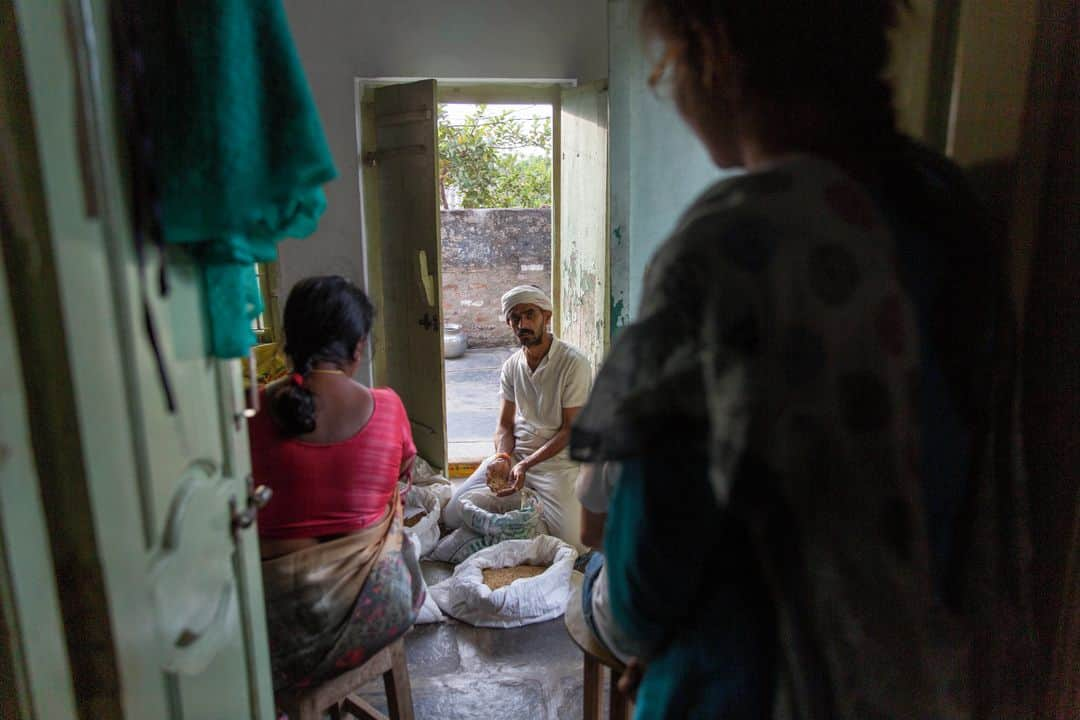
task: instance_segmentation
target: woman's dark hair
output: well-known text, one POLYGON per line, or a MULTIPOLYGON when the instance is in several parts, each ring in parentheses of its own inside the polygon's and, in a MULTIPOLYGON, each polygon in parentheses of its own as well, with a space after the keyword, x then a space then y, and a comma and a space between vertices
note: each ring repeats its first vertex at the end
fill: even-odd
POLYGON ((884 77, 890 53, 889 34, 911 2, 906 0, 646 0, 640 24, 646 39, 659 41, 661 53, 648 80, 653 87, 672 69, 676 92, 705 97, 723 87, 724 73, 734 71, 742 94, 739 98, 761 138, 787 150, 828 151, 842 147, 876 169, 876 189, 886 211, 896 219, 901 231, 941 248, 941 267, 927 268, 905 247, 898 272, 910 287, 920 281, 929 289, 928 273, 947 278, 933 294, 926 288, 927 329, 962 414, 972 424, 987 423, 987 389, 991 384, 992 361, 972 363, 974 349, 987 349, 1011 358, 1010 304, 1002 261, 1008 255, 987 223, 986 211, 955 164, 903 137, 896 128, 891 87, 884 77), (813 107, 828 115, 827 147, 807 147, 788 111, 802 107, 813 107))
POLYGON ((273 388, 269 396, 269 407, 272 418, 286 436, 293 436, 312 432, 315 428, 315 395, 304 381, 316 363, 329 363, 341 368, 352 364, 357 344, 369 336, 375 309, 365 293, 348 280, 339 276, 320 276, 301 280, 290 291, 284 310, 285 353, 292 363, 293 373, 300 382, 290 377, 273 388))
POLYGON ((907 5, 906 0, 825 0, 794 2, 783 0, 646 0, 641 22, 646 38, 660 41, 662 52, 650 75, 650 85, 655 86, 669 68, 674 70, 677 92, 713 90, 722 73, 735 69, 743 95, 738 99, 743 110, 749 113, 764 140, 787 144, 793 140, 788 111, 799 106, 820 108, 828 112, 830 133, 847 147, 863 148, 891 142, 896 133, 891 88, 883 77, 889 56, 888 31, 896 25, 900 8, 907 5))

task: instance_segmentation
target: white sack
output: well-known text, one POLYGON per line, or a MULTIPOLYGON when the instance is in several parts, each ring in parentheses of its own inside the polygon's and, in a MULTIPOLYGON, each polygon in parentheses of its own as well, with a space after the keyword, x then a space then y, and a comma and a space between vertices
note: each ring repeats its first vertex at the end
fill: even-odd
POLYGON ((433 560, 455 564, 461 562, 479 550, 512 539, 530 539, 546 533, 546 526, 542 519, 542 510, 540 498, 527 489, 506 497, 497 497, 485 486, 466 493, 461 497, 463 525, 440 540, 429 556, 433 560))
POLYGON ((428 589, 443 612, 464 622, 483 627, 514 627, 551 620, 563 614, 570 595, 570 576, 578 553, 574 548, 554 537, 544 535, 528 540, 509 540, 480 550, 457 566, 452 576, 428 589), (523 564, 551 566, 541 574, 531 578, 522 578, 494 591, 483 583, 482 569, 509 567, 523 564))
POLYGON ((440 536, 439 521, 441 513, 441 506, 437 497, 428 488, 413 485, 406 494, 404 483, 398 483, 399 492, 404 494, 405 502, 405 516, 409 516, 416 511, 427 513, 417 524, 411 527, 404 527, 404 532, 417 538, 420 545, 419 556, 423 557, 429 554, 438 544, 440 536))
POLYGON ((481 549, 497 544, 500 540, 495 537, 482 535, 466 527, 462 527, 453 531, 441 539, 427 558, 433 560, 453 564, 459 563, 481 549))
POLYGON ((424 601, 414 624, 422 624, 438 622, 443 622, 445 618, 430 592, 419 565, 419 540, 415 535, 406 534, 403 548, 406 564, 412 573, 416 573, 420 577, 425 596, 424 601))
POLYGON ((462 517, 463 525, 482 535, 493 537, 499 541, 513 539, 530 539, 547 533, 547 527, 543 520, 543 505, 538 495, 528 489, 503 497, 498 497, 485 486, 468 492, 461 496, 462 517))
POLYGON ((413 485, 423 487, 434 494, 439 500, 440 508, 444 508, 452 496, 452 487, 449 479, 439 472, 420 456, 416 456, 413 467, 412 478, 413 485))

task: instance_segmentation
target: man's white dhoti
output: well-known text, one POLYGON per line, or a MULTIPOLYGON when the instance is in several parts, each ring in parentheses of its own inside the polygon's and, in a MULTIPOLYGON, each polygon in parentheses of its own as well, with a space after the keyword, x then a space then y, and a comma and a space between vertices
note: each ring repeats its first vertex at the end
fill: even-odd
MULTIPOLYGON (((563 540, 581 550, 580 531, 580 504, 575 495, 575 486, 581 465, 573 462, 560 462, 560 458, 553 458, 538 465, 526 473, 526 486, 534 491, 541 500, 544 520, 548 527, 548 533, 563 540)), ((479 467, 454 493, 451 500, 443 511, 443 517, 447 527, 459 527, 462 521, 460 496, 473 489, 485 486, 487 467, 492 458, 487 458, 479 467)), ((529 453, 514 451, 513 456, 515 464, 529 453)))

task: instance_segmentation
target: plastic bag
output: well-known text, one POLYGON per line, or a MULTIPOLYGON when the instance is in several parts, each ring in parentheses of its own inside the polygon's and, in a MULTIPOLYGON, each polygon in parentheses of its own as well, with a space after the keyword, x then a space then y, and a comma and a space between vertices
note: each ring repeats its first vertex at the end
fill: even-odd
POLYGON ((528 540, 508 540, 480 550, 457 566, 451 577, 429 588, 429 592, 444 613, 469 624, 485 627, 516 627, 550 620, 563 615, 570 595, 570 576, 578 553, 574 548, 554 537, 544 535, 528 540), (549 566, 543 573, 534 577, 519 579, 504 587, 492 591, 483 581, 482 569, 509 567, 523 564, 549 566))

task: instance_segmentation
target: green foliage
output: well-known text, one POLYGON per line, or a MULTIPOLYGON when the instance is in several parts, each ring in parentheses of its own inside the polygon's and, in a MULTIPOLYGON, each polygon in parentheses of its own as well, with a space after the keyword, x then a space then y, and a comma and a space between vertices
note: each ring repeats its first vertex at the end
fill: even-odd
POLYGON ((459 124, 450 124, 445 107, 440 105, 438 131, 440 196, 443 208, 447 208, 447 189, 454 188, 464 208, 542 207, 551 205, 551 163, 552 131, 550 119, 524 120, 512 117, 510 111, 488 114, 487 105, 479 105, 459 124), (522 154, 527 147, 543 150, 543 155, 522 154))

